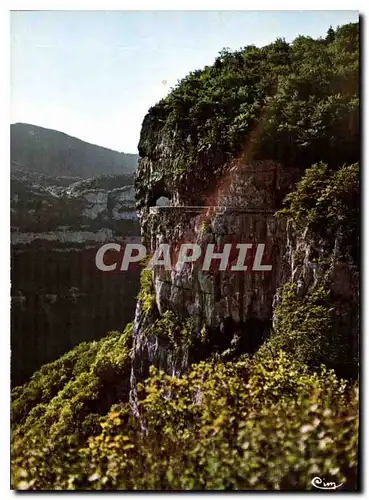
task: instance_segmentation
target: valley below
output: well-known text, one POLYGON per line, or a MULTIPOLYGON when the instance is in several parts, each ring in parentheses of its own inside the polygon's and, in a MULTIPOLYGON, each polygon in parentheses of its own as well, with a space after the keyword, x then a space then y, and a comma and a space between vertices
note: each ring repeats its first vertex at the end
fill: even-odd
MULTIPOLYGON (((40 166, 20 163, 18 159, 24 160, 28 137, 34 130, 30 125, 21 150, 13 144, 11 172, 11 283, 12 309, 11 319, 12 335, 12 385, 23 384, 42 365, 55 359, 82 341, 98 339, 108 331, 122 329, 133 316, 139 285, 139 269, 133 268, 126 274, 123 285, 121 275, 99 271, 95 264, 96 251, 105 243, 117 242, 123 245, 126 239, 139 238, 140 230, 136 214, 133 181, 133 172, 122 164, 122 174, 102 174, 86 177, 85 169, 74 168, 68 175, 45 175, 40 154, 40 166)), ((54 132, 53 145, 60 133, 54 132)), ((109 172, 110 164, 108 160, 104 168, 109 172)), ((79 151, 78 147, 73 153, 78 159, 79 151)), ((42 141, 43 147, 49 143, 42 141)))

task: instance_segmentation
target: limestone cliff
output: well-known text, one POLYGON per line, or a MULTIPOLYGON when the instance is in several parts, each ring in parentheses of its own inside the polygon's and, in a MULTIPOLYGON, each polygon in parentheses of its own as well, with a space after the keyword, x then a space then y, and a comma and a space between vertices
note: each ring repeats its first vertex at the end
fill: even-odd
MULTIPOLYGON (((295 192, 288 196, 289 208, 284 211, 287 218, 285 250, 282 259, 281 284, 288 284, 278 289, 274 299, 274 332, 270 344, 290 352, 298 358, 298 349, 309 350, 309 355, 304 358, 305 363, 309 357, 316 368, 322 362, 334 368, 339 375, 349 378, 358 376, 359 338, 359 272, 360 268, 359 247, 359 214, 360 200, 358 164, 350 166, 344 166, 337 171, 331 171, 323 163, 308 170, 295 192), (322 322, 323 330, 314 334, 314 329, 308 335, 300 318, 300 333, 299 338, 290 338, 287 346, 282 329, 290 329, 290 325, 286 324, 283 317, 288 313, 284 306, 289 303, 294 305, 296 317, 303 309, 311 317, 322 307, 321 313, 326 315, 322 322), (287 289, 288 298, 284 297, 287 289)), ((315 330, 320 330, 316 324, 315 330)))
MULTIPOLYGON (((180 243, 197 243, 204 249, 206 244, 214 242, 219 250, 227 243, 265 244, 264 258, 273 268, 269 271, 243 272, 216 271, 204 272, 198 263, 188 264, 179 271, 155 267, 146 281, 136 311, 132 373, 133 403, 137 380, 144 378, 151 363, 172 374, 181 375, 190 363, 215 353, 226 357, 255 352, 277 326, 276 318, 273 325, 274 307, 280 303, 281 290, 287 282, 296 282, 301 297, 309 297, 322 282, 321 277, 334 297, 330 299, 337 319, 340 315, 336 295, 340 296, 350 311, 337 326, 339 331, 346 328, 351 344, 351 360, 355 359, 357 347, 357 263, 345 263, 339 239, 344 226, 338 224, 330 232, 318 235, 315 227, 304 232, 295 230, 292 213, 275 216, 287 194, 294 191, 297 182, 302 178, 302 187, 306 184, 305 171, 320 161, 326 162, 327 172, 338 172, 342 166, 359 160, 357 77, 358 37, 356 24, 337 30, 335 41, 315 41, 313 59, 298 48, 307 41, 300 39, 289 45, 281 41, 261 49, 247 47, 244 51, 222 53, 213 65, 190 74, 164 99, 150 109, 143 122, 139 146, 140 161, 135 180, 137 206, 143 240, 153 254, 161 243, 169 244, 173 256, 178 255, 180 243), (337 57, 340 50, 347 51, 347 65, 343 70, 337 57), (156 207, 159 197, 168 197, 170 207, 156 207), (305 57, 309 57, 308 64, 324 73, 305 72, 305 57), (321 246, 320 260, 314 262, 312 250, 321 246), (279 76, 276 81, 270 68, 277 63, 279 76), (342 127, 345 122, 347 126, 344 135, 342 127), (179 333, 185 329, 186 339, 179 333), (346 287, 339 285, 347 279, 346 287)), ((332 200, 332 207, 328 208, 319 223, 324 226, 324 217, 333 211, 337 200, 332 200)), ((322 201, 313 194, 310 198, 317 211, 322 201)), ((301 224, 309 225, 307 212, 301 224)), ((357 220, 357 208, 352 223, 357 220)))
MULTIPOLYGON (((162 243, 170 245, 173 268, 165 271, 164 266, 155 266, 142 283, 141 296, 136 309, 131 380, 133 408, 137 411, 137 382, 148 376, 148 368, 152 364, 172 375, 179 376, 184 374, 192 363, 215 354, 229 360, 243 353, 253 354, 261 345, 274 349, 281 347, 299 357, 298 351, 310 350, 315 363, 326 363, 344 377, 355 377, 357 371, 359 322, 358 317, 358 273, 357 220, 358 208, 357 173, 353 167, 330 171, 324 165, 315 167, 324 181, 322 192, 311 193, 311 204, 320 216, 308 223, 309 214, 301 215, 287 210, 276 213, 285 194, 289 192, 298 193, 306 183, 305 177, 295 185, 303 173, 291 168, 285 168, 273 162, 267 161, 246 165, 238 164, 233 166, 218 186, 218 190, 211 198, 213 205, 195 206, 174 204, 168 207, 141 206, 139 213, 143 238, 152 255, 162 243), (306 303, 312 315, 315 304, 308 301, 322 285, 329 296, 325 305, 329 313, 323 326, 324 338, 312 339, 312 345, 305 346, 303 336, 287 340, 277 333, 285 327, 275 309, 281 304, 284 287, 290 283, 296 285, 297 308, 306 303), (187 264, 179 271, 175 265, 181 243, 197 243, 204 252, 207 245, 212 242, 221 251, 226 243, 246 243, 265 245, 263 261, 271 266, 271 271, 253 271, 253 251, 245 262, 249 266, 246 272, 233 272, 230 267, 236 263, 237 256, 231 252, 228 267, 224 270, 214 269, 202 270, 202 260, 187 264), (314 204, 333 193, 329 203, 320 202, 321 214, 314 204), (338 209, 342 196, 346 197, 350 198, 338 209), (349 185, 339 186, 339 176, 349 185)), ((309 362, 305 352, 302 362, 309 362)), ((300 334, 304 327, 300 323, 300 334)))
MULTIPOLYGON (((172 190, 172 207, 157 207, 143 206, 142 199, 139 214, 143 238, 153 255, 160 242, 170 244, 174 263, 181 243, 197 243, 204 252, 208 244, 213 243, 220 249, 229 242, 235 250, 237 243, 250 243, 253 247, 247 260, 248 272, 231 272, 230 267, 236 263, 237 253, 232 253, 226 271, 213 270, 203 271, 201 260, 184 266, 180 271, 174 268, 170 271, 158 266, 152 270, 152 293, 156 300, 149 312, 144 312, 139 302, 136 312, 136 328, 134 340, 132 382, 147 376, 147 367, 152 363, 174 375, 182 375, 190 363, 217 352, 225 356, 239 355, 244 352, 253 353, 268 335, 271 325, 273 297, 282 280, 282 259, 286 245, 286 219, 274 217, 285 194, 292 189, 300 174, 297 169, 286 168, 269 160, 248 165, 236 164, 224 176, 213 195, 208 198, 212 205, 192 206, 184 195, 172 190), (149 330, 147 335, 148 326, 166 315, 169 311, 180 321, 191 320, 188 343, 184 346, 180 338, 173 342, 149 330), (265 245, 263 259, 264 263, 272 266, 272 271, 253 271, 252 266, 257 244, 265 245)), ((155 192, 156 175, 149 170, 148 185, 155 192)), ((148 163, 142 162, 138 171, 141 176, 148 163)))

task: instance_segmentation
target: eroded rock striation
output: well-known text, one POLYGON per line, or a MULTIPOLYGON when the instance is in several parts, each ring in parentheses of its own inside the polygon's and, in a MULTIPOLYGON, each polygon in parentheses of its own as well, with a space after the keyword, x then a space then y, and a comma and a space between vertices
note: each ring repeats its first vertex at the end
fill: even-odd
MULTIPOLYGON (((149 273, 149 293, 153 298, 152 305, 147 311, 139 300, 136 312, 134 339, 132 376, 133 394, 136 383, 147 375, 149 365, 153 364, 173 375, 179 376, 185 372, 190 363, 215 353, 226 357, 247 352, 252 354, 267 337, 271 326, 274 295, 284 279, 282 262, 287 242, 286 217, 274 217, 285 195, 292 190, 302 173, 296 168, 285 168, 274 161, 259 161, 248 164, 234 162, 224 170, 223 177, 218 179, 212 192, 200 193, 198 205, 192 206, 193 196, 190 185, 188 198, 184 190, 176 191, 175 186, 164 186, 161 173, 161 161, 144 158, 140 164, 137 175, 139 188, 137 194, 142 236, 152 255, 161 243, 170 245, 173 266, 170 271, 161 266, 155 266, 149 273), (174 265, 182 243, 196 243, 201 247, 203 255, 208 245, 213 243, 220 252, 226 243, 232 243, 232 251, 240 243, 249 243, 255 249, 258 244, 265 244, 263 260, 273 267, 271 271, 253 271, 252 260, 256 252, 251 249, 247 272, 230 271, 237 259, 236 252, 231 252, 227 268, 224 272, 218 269, 202 270, 202 259, 186 264, 180 270, 174 265), (163 323, 169 314, 178 320, 178 333, 183 327, 183 322, 188 324, 188 338, 184 340, 180 334, 170 339, 164 335, 157 335, 150 326, 154 322, 163 323), (155 198, 170 194, 171 205, 166 207, 154 207, 155 198), (147 194, 140 199, 141 191, 147 194)), ((201 176, 192 182, 197 190, 201 190, 201 176)))
MULTIPOLYGON (((355 222, 350 226, 352 234, 344 236, 344 220, 332 227, 327 219, 318 227, 306 222, 302 227, 291 212, 278 211, 286 194, 293 191, 304 172, 268 161, 245 165, 241 163, 231 166, 213 194, 208 199, 211 204, 196 206, 188 205, 184 196, 172 190, 172 205, 164 207, 151 206, 139 199, 139 214, 143 239, 152 255, 162 243, 170 246, 172 269, 167 271, 163 265, 147 271, 136 310, 131 381, 131 401, 137 414, 137 382, 147 377, 151 364, 174 376, 183 376, 191 363, 215 354, 230 359, 243 353, 251 354, 268 341, 272 332, 278 331, 280 320, 273 310, 281 303, 285 284, 295 284, 298 308, 323 286, 329 296, 329 316, 324 326, 327 330, 326 349, 337 351, 335 344, 341 342, 339 361, 313 353, 313 357, 334 366, 345 377, 353 377, 357 369, 358 335, 358 260, 355 222), (231 252, 226 270, 220 270, 219 265, 204 272, 201 259, 184 265, 180 270, 175 265, 182 243, 197 243, 204 252, 210 243, 221 252, 227 242, 234 248, 238 243, 265 244, 263 260, 271 266, 271 271, 254 271, 252 265, 253 252, 245 262, 249 266, 246 271, 238 272, 230 270, 238 258, 231 252)), ((138 173, 141 182, 145 175, 149 191, 161 190, 155 186, 157 178, 152 168, 146 170, 147 160, 141 163, 138 173)), ((290 346, 279 340, 275 343, 288 350, 298 349, 298 339, 290 339, 290 346)), ((358 206, 353 202, 352 215, 357 217, 358 206)), ((350 197, 355 198, 353 185, 349 187, 350 197)), ((317 340, 318 348, 324 353, 324 347, 317 340)))

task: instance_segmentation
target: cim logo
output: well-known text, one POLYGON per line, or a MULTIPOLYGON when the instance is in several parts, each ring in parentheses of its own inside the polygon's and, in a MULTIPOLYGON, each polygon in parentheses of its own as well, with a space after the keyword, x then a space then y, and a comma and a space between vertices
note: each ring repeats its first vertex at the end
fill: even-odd
POLYGON ((314 487, 318 489, 325 490, 334 490, 338 489, 342 487, 343 483, 338 484, 338 485, 334 482, 325 482, 325 479, 321 479, 320 477, 314 477, 311 482, 314 487))

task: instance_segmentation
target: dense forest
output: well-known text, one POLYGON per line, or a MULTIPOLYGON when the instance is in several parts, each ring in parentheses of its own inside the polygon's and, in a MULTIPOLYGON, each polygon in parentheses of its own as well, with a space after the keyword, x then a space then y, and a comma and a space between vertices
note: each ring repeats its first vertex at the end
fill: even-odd
POLYGON ((259 160, 272 159, 286 166, 297 166, 304 169, 316 162, 324 161, 332 167, 358 162, 359 142, 358 126, 359 100, 359 24, 347 24, 334 30, 330 28, 326 37, 317 40, 304 36, 298 36, 290 45, 282 38, 265 47, 248 46, 241 50, 234 52, 224 49, 216 59, 214 64, 191 73, 177 84, 169 96, 152 107, 144 119, 139 147, 140 157, 159 155, 157 136, 171 139, 171 150, 175 151, 176 161, 166 168, 166 177, 176 183, 190 184, 191 177, 196 176, 199 170, 204 173, 201 180, 212 185, 235 158, 259 160))
MULTIPOLYGON (((150 109, 143 122, 139 148, 140 158, 159 158, 163 153, 157 145, 170 136, 172 157, 170 165, 163 159, 165 189, 196 191, 199 180, 209 190, 237 157, 244 161, 271 160, 301 169, 301 178, 275 217, 287 217, 292 238, 309 248, 309 257, 320 274, 314 287, 302 292, 304 280, 284 283, 278 293, 270 334, 255 354, 215 350, 194 364, 179 378, 151 366, 149 376, 137 385, 139 418, 130 405, 132 351, 138 324, 128 324, 123 332, 111 332, 99 341, 82 343, 56 361, 42 367, 28 382, 12 391, 12 438, 13 488, 27 490, 313 490, 312 478, 333 481, 345 490, 358 490, 358 386, 357 289, 354 283, 343 300, 328 281, 345 265, 359 282, 359 163, 360 159, 359 114, 359 24, 350 24, 329 30, 325 38, 298 37, 290 44, 281 39, 263 48, 249 46, 237 51, 223 50, 212 65, 194 72, 179 82, 169 95, 150 109)), ((139 303, 149 324, 147 335, 165 337, 169 345, 186 346, 193 342, 191 319, 178 317, 169 311, 158 318, 153 281, 147 271, 142 273, 139 303)), ((136 185, 138 201, 147 199, 144 175, 145 163, 142 159, 136 185)), ((210 353, 211 333, 204 327, 195 342, 206 346, 205 352, 210 353)), ((304 268, 306 257, 297 253, 293 256, 297 267, 304 268)))

